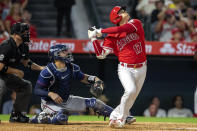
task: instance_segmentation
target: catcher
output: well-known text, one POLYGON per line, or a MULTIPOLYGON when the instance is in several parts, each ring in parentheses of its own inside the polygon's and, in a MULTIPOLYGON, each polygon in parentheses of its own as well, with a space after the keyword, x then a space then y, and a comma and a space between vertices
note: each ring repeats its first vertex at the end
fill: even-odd
POLYGON ((105 104, 101 101, 95 98, 85 98, 77 96, 70 95, 71 83, 72 80, 78 80, 88 85, 91 85, 90 92, 97 97, 102 93, 104 86, 103 82, 98 77, 90 75, 85 74, 81 71, 79 66, 75 64, 71 63, 72 57, 71 53, 66 45, 55 45, 50 48, 49 52, 49 56, 52 62, 48 64, 45 69, 42 70, 38 78, 35 88, 34 93, 37 95, 41 96, 41 105, 42 111, 39 115, 33 116, 29 123, 55 124, 67 124, 68 116, 72 113, 85 112, 87 108, 91 108, 99 115, 106 117, 110 116, 110 114, 114 109, 105 104))

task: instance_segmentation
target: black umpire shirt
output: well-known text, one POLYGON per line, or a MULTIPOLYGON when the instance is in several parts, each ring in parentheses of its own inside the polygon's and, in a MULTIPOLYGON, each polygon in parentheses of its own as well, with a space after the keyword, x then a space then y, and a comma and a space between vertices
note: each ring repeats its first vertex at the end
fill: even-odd
POLYGON ((4 41, 0 44, 0 62, 3 63, 8 66, 15 68, 21 61, 22 60, 30 59, 29 58, 29 49, 28 45, 23 43, 24 44, 21 44, 18 48, 16 44, 16 43, 12 37, 10 37, 10 38, 4 41))

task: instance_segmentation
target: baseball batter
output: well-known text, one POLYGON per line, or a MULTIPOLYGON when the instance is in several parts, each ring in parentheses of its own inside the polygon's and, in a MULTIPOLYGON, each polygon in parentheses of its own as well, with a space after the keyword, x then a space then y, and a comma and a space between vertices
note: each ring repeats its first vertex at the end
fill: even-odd
POLYGON ((110 116, 109 126, 114 127, 124 127, 126 121, 126 117, 129 116, 129 110, 133 105, 143 85, 146 75, 147 66, 146 63, 145 40, 143 27, 141 21, 137 19, 133 19, 129 20, 130 18, 129 14, 126 11, 126 7, 115 6, 111 11, 110 16, 110 21, 117 26, 104 29, 97 29, 94 27, 88 30, 88 35, 92 42, 98 59, 104 59, 109 54, 113 52, 118 58, 119 62, 118 69, 118 75, 124 89, 124 93, 121 99, 120 103, 113 111, 110 116), (106 38, 104 38, 104 42, 102 46, 100 44, 98 40, 97 42, 96 36, 102 36, 102 33, 106 33, 108 34, 106 38))
POLYGON ((113 109, 105 104, 101 101, 95 98, 86 98, 75 96, 70 95, 71 83, 72 80, 77 80, 83 83, 88 84, 94 84, 95 82, 102 81, 98 77, 89 75, 83 73, 78 65, 71 63, 72 56, 69 52, 67 45, 55 45, 50 48, 49 53, 49 57, 51 58, 51 62, 47 65, 45 69, 42 70, 38 78, 35 88, 34 93, 37 95, 41 96, 41 104, 42 112, 38 115, 33 117, 30 122, 32 123, 63 124, 67 124, 68 119, 68 115, 74 113, 85 112, 87 108, 91 108, 100 115, 107 117, 109 117, 113 109))

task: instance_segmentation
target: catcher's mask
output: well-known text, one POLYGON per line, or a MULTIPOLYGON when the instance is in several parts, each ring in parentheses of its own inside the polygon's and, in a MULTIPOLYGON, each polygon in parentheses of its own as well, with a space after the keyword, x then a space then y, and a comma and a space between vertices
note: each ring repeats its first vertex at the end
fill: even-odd
POLYGON ((65 61, 63 62, 70 63, 72 60, 73 62, 73 57, 69 49, 66 45, 56 45, 51 47, 50 48, 50 49, 48 53, 49 57, 51 61, 58 60, 65 61), (66 51, 69 53, 65 56, 67 57, 62 57, 58 54, 62 51, 66 51))
POLYGON ((30 42, 30 38, 29 25, 26 23, 16 22, 18 23, 13 24, 11 27, 11 35, 16 34, 18 34, 22 39, 24 44, 25 43, 29 43, 30 42))

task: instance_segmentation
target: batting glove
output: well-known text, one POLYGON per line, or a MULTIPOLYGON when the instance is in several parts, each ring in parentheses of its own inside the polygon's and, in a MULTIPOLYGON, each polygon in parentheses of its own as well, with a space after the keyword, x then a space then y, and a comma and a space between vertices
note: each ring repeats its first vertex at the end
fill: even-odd
POLYGON ((97 39, 96 38, 97 33, 96 35, 97 31, 96 33, 97 29, 94 27, 96 26, 89 28, 88 31, 88 35, 89 39, 91 39, 92 42, 97 39))
POLYGON ((96 29, 97 38, 98 37, 102 37, 102 33, 101 32, 102 28, 98 29, 96 29))

